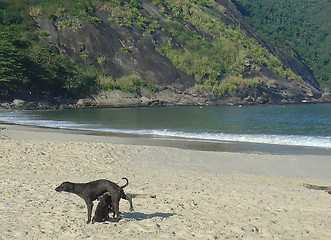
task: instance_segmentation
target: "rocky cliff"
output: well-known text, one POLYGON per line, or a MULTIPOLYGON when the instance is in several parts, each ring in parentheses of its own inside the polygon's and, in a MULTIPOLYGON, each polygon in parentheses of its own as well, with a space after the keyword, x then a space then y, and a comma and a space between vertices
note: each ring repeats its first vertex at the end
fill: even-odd
MULTIPOLYGON (((216 12, 226 24, 238 26, 244 31, 247 37, 254 38, 258 43, 280 59, 284 66, 290 69, 302 78, 302 80, 292 80, 281 76, 269 68, 262 65, 255 69, 243 73, 242 78, 247 80, 257 78, 268 80, 254 87, 238 86, 235 91, 226 91, 222 94, 216 94, 205 89, 199 89, 195 86, 197 82, 193 76, 175 66, 171 60, 162 54, 158 49, 163 42, 167 41, 176 46, 177 44, 166 27, 162 26, 151 33, 147 33, 135 24, 131 26, 121 26, 117 23, 109 21, 109 13, 96 8, 92 16, 100 20, 94 23, 82 22, 70 27, 61 26, 61 21, 69 16, 65 16, 54 21, 48 20, 42 16, 36 16, 35 20, 41 31, 48 32, 44 40, 57 46, 67 56, 74 61, 91 65, 105 72, 114 79, 134 74, 156 86, 157 90, 153 92, 143 88, 137 93, 104 92, 73 103, 77 106, 138 106, 161 105, 234 104, 257 103, 286 103, 308 101, 315 101, 322 95, 318 83, 307 67, 299 60, 274 47, 259 36, 251 26, 247 23, 231 1, 227 0, 215 0, 225 10, 216 12)), ((165 13, 148 1, 141 1, 142 3, 140 11, 146 16, 151 16, 161 23, 166 17, 165 13)), ((181 19, 181 23, 199 33, 195 26, 181 19)), ((201 36, 208 38, 202 31, 201 36)))

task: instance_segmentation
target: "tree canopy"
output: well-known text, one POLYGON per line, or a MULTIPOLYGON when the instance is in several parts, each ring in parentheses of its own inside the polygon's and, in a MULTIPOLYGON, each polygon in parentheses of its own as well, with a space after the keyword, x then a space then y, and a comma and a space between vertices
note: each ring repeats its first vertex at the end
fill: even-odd
POLYGON ((252 1, 244 0, 234 0, 238 8, 263 36, 270 40, 275 45, 284 48, 298 55, 311 69, 322 86, 327 88, 331 88, 331 23, 330 18, 331 8, 331 4, 329 0, 281 0, 277 1, 271 0, 256 0, 252 1))

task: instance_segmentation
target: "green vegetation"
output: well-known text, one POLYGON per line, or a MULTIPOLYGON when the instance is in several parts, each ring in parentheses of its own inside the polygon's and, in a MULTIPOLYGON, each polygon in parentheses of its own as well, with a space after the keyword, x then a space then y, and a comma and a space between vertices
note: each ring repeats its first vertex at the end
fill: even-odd
POLYGON ((142 87, 146 87, 149 91, 154 92, 156 91, 156 86, 150 83, 139 78, 139 76, 135 75, 128 75, 130 76, 125 76, 115 80, 109 77, 105 76, 103 76, 99 77, 99 84, 103 90, 113 90, 117 89, 118 90, 125 91, 133 93, 139 93, 142 87))
MULTIPOLYGON (((173 42, 164 42, 160 48, 160 52, 172 60, 175 66, 193 76, 199 85, 203 85, 208 89, 212 86, 219 88, 225 84, 221 82, 224 76, 237 77, 241 76, 244 72, 244 65, 245 59, 250 59, 253 71, 259 69, 259 65, 263 65, 284 77, 294 80, 300 80, 300 77, 296 75, 289 69, 285 69, 280 60, 273 56, 268 51, 257 44, 254 40, 247 38, 242 30, 233 26, 226 25, 222 20, 220 14, 225 10, 213 1, 187 1, 182 0, 180 5, 175 4, 175 1, 164 1, 158 5, 166 9, 167 17, 161 24, 163 28, 170 32, 173 42), (185 24, 181 22, 190 22, 192 26, 185 24)), ((222 94, 226 91, 217 91, 222 94)))
POLYGON ((64 27, 77 27, 82 21, 86 21, 90 23, 97 23, 102 20, 92 15, 96 8, 92 5, 92 1, 84 0, 71 0, 73 1, 61 0, 56 1, 48 0, 32 0, 30 1, 23 1, 25 2, 29 2, 29 16, 45 16, 49 20, 54 21, 60 19, 60 25, 64 27))
POLYGON ((10 0, 0 1, 0 89, 16 94, 23 94, 29 92, 35 94, 42 95, 74 97, 86 96, 88 94, 97 90, 97 77, 101 74, 91 67, 83 65, 75 64, 63 56, 57 47, 50 44, 39 42, 39 33, 35 27, 33 20, 27 13, 38 15, 42 12, 38 7, 32 7, 26 3, 29 1, 10 0))
POLYGON ((331 89, 331 23, 330 19, 331 5, 329 0, 284 0, 280 1, 266 0, 246 1, 248 0, 235 0, 237 6, 251 23, 256 27, 260 34, 267 38, 275 45, 293 53, 298 55, 311 69, 323 87, 331 89))
MULTIPOLYGON (((58 28, 76 29, 84 22, 97 25, 102 20, 95 15, 96 8, 108 13, 110 22, 124 28, 132 28, 144 33, 144 37, 149 37, 158 32, 167 37, 163 37, 155 43, 156 50, 171 60, 176 67, 194 77, 198 89, 206 89, 223 96, 226 92, 234 92, 239 88, 254 88, 266 83, 262 80, 254 79, 247 80, 243 79, 245 59, 250 59, 251 71, 258 70, 262 65, 290 80, 301 80, 290 69, 286 69, 278 59, 251 39, 246 37, 243 31, 238 27, 225 24, 219 15, 226 11, 222 6, 212 0, 152 0, 146 1, 153 7, 153 11, 147 11, 140 0, 42 0, 0 0, 0 88, 15 93, 31 92, 44 95, 82 97, 102 89, 118 89, 138 93, 143 86, 151 91, 156 91, 156 87, 135 75, 125 76, 118 79, 112 79, 103 72, 98 70, 87 64, 83 65, 72 62, 55 46, 43 41, 49 34, 43 30, 38 30, 32 18, 42 16, 49 21, 53 21, 58 28)), ((79 51, 82 62, 91 60, 85 49, 84 43, 80 43, 79 51)), ((100 69, 107 64, 107 57, 100 56, 96 59, 100 69)), ((118 50, 124 53, 131 53, 130 48, 125 46, 118 50)), ((324 58, 324 65, 330 67, 330 58, 324 58)), ((321 75, 321 80, 326 81, 328 75, 321 75)), ((248 1, 241 1, 246 10, 248 1)), ((330 74, 329 70, 322 73, 330 74)), ((325 36, 323 40, 331 37, 325 36)))
MULTIPOLYGON (((47 32, 42 31, 38 32, 31 17, 45 16, 50 21, 57 21, 58 27, 72 28, 76 28, 84 21, 91 23, 97 23, 102 20, 92 15, 95 9, 91 1, 83 0, 68 1, 64 0, 55 1, 49 0, 42 1, 38 0, 23 1, 19 0, 0 0, 0 88, 2 93, 6 91, 16 94, 23 94, 29 92, 40 95, 75 97, 82 97, 95 92, 99 89, 118 89, 133 92, 138 92, 141 87, 145 87, 152 91, 157 90, 154 85, 142 80, 135 76, 129 76, 110 81, 106 84, 102 84, 101 79, 110 77, 105 77, 103 72, 98 71, 92 67, 71 62, 62 54, 56 46, 47 43, 43 43, 40 38, 47 36, 47 32)), ((96 5, 101 6, 101 4, 110 4, 109 6, 120 6, 125 10, 130 9, 129 14, 137 10, 140 6, 139 1, 131 1, 121 6, 122 1, 94 1, 96 5)), ((89 60, 89 56, 85 51, 85 47, 82 42, 81 51, 81 57, 85 60, 89 60)), ((104 66, 107 60, 105 56, 101 56, 96 60, 100 66, 104 66)), ((143 26, 144 19, 140 19, 140 25, 143 26)), ((128 18, 126 22, 138 20, 128 18)))
MULTIPOLYGON (((301 78, 296 75, 289 69, 285 69, 281 62, 251 39, 247 38, 243 32, 238 28, 224 24, 219 15, 225 11, 222 6, 210 0, 197 0, 193 1, 185 0, 180 1, 172 0, 164 1, 150 1, 151 4, 157 7, 159 12, 165 16, 161 18, 154 15, 146 16, 142 14, 140 1, 111 1, 103 2, 98 6, 110 14, 110 21, 114 22, 123 27, 130 27, 134 26, 139 27, 145 32, 152 33, 158 29, 170 33, 172 41, 164 41, 158 51, 170 59, 176 67, 193 76, 199 85, 205 85, 208 89, 210 85, 219 86, 224 75, 241 76, 244 71, 244 62, 246 58, 250 59, 254 69, 258 69, 260 65, 264 65, 282 76, 286 78, 299 80, 301 78), (185 24, 186 21, 191 24, 185 24)), ((129 52, 129 48, 122 48, 121 51, 125 52, 129 52)))
POLYGON ((273 82, 272 80, 268 80, 260 78, 246 79, 236 76, 229 76, 221 81, 219 84, 216 84, 208 81, 203 84, 204 85, 198 84, 195 86, 196 90, 200 91, 201 90, 207 90, 219 96, 222 96, 226 94, 236 93, 238 90, 249 89, 254 89, 258 87, 259 86, 264 85, 271 86, 273 82))

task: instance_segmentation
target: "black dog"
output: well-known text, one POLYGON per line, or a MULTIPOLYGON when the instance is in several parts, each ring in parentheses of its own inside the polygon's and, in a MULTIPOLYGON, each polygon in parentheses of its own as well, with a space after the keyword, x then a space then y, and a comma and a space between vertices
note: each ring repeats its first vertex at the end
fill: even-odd
POLYGON ((118 185, 106 179, 102 179, 85 183, 78 183, 64 182, 59 186, 55 190, 59 192, 63 191, 76 194, 84 200, 86 204, 88 212, 88 216, 87 223, 90 223, 93 206, 93 201, 97 199, 100 196, 107 192, 111 195, 112 204, 111 204, 115 219, 115 216, 118 222, 120 219, 119 206, 119 202, 122 197, 124 199, 130 202, 130 211, 134 211, 131 197, 126 196, 123 190, 128 184, 129 182, 127 178, 121 178, 126 180, 126 184, 122 186, 118 186, 118 185))
MULTIPOLYGON (((112 203, 111 196, 109 192, 105 192, 101 197, 100 195, 97 199, 99 202, 96 208, 94 217, 92 219, 92 223, 99 222, 103 222, 109 219, 109 213, 112 212, 113 214, 113 216, 111 217, 115 218, 115 214, 112 207, 112 203)), ((131 199, 137 195, 139 194, 126 194, 126 197, 131 199)), ((124 196, 124 191, 121 191, 121 198, 125 197, 124 196)))
POLYGON ((113 218, 115 213, 113 211, 112 207, 112 203, 111 196, 109 192, 107 192, 102 195, 102 196, 98 198, 99 202, 96 208, 94 217, 92 219, 92 223, 98 222, 102 222, 106 221, 109 217, 109 213, 112 212, 113 212, 113 218))

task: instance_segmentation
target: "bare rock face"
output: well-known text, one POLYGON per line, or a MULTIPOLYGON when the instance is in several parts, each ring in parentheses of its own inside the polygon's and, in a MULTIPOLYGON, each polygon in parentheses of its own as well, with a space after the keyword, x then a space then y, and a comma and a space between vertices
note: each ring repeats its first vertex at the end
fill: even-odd
POLYGON ((115 78, 135 74, 148 81, 156 85, 174 86, 179 89, 182 89, 193 86, 195 82, 193 78, 175 67, 169 59, 157 52, 151 38, 149 37, 144 37, 142 32, 138 29, 132 28, 122 28, 109 22, 107 14, 100 12, 96 12, 97 16, 104 20, 97 24, 82 23, 77 29, 59 27, 53 22, 45 20, 41 17, 35 18, 38 24, 49 33, 48 40, 59 47, 64 53, 72 59, 78 62, 87 61, 92 65, 98 68, 106 71, 106 73, 115 78))
MULTIPOLYGON (((94 107, 111 106, 115 107, 128 106, 149 106, 182 105, 231 104, 254 104, 288 102, 299 102, 319 98, 321 94, 318 83, 309 70, 301 61, 275 48, 259 36, 251 26, 245 21, 240 13, 229 0, 216 0, 228 10, 222 16, 225 23, 240 25, 247 35, 254 38, 282 61, 284 65, 290 68, 296 73, 302 76, 303 81, 299 83, 292 83, 272 72, 262 67, 258 75, 263 78, 274 80, 277 83, 272 86, 262 86, 255 89, 241 89, 236 93, 226 93, 222 96, 218 96, 211 93, 201 92, 194 90, 195 81, 193 77, 175 67, 170 60, 157 51, 157 43, 165 39, 171 41, 170 35, 165 31, 159 31, 152 35, 146 35, 137 27, 121 27, 109 21, 106 13, 98 11, 93 14, 103 21, 92 24, 83 22, 73 28, 64 27, 56 21, 49 21, 42 17, 35 18, 40 28, 48 33, 46 40, 56 45, 67 56, 74 61, 92 65, 104 71, 115 79, 133 74, 157 86, 157 91, 152 93, 143 89, 138 94, 126 93, 120 91, 102 92, 97 95, 88 98, 80 99, 70 106, 83 107, 94 107)), ((153 6, 144 1, 145 11, 154 11, 153 6)))
POLYGON ((111 107, 115 107, 132 106, 130 107, 139 106, 143 106, 143 102, 142 102, 140 97, 136 94, 129 93, 117 90, 112 91, 102 92, 100 94, 93 96, 94 100, 98 106, 111 107))

